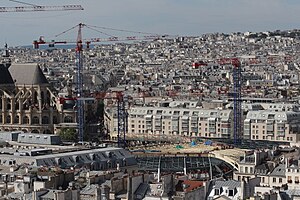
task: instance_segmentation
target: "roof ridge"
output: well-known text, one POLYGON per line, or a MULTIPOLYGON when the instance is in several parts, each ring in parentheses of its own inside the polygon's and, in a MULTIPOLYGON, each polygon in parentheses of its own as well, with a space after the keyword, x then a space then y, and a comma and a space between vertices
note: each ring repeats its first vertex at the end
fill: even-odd
POLYGON ((9 70, 14 80, 15 79, 16 80, 16 84, 19 85, 24 85, 22 84, 28 85, 32 85, 49 84, 48 80, 47 79, 43 73, 40 67, 37 63, 27 63, 23 64, 12 64, 9 70))

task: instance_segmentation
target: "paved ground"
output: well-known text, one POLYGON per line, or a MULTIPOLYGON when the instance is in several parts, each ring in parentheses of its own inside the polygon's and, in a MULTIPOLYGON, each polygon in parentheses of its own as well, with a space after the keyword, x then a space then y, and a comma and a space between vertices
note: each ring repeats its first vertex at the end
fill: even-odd
POLYGON ((205 145, 204 144, 200 144, 193 146, 192 146, 189 144, 179 144, 184 148, 176 148, 176 146, 179 147, 175 144, 173 145, 163 145, 150 148, 149 149, 159 150, 163 153, 168 153, 172 154, 181 153, 200 153, 209 152, 215 149, 217 147, 205 145))
POLYGON ((244 152, 249 150, 244 149, 234 148, 230 148, 227 146, 214 145, 210 146, 209 145, 205 145, 202 143, 198 143, 197 145, 193 146, 189 143, 179 144, 183 148, 179 148, 178 144, 165 144, 157 145, 149 147, 141 148, 139 149, 143 149, 148 153, 153 153, 170 155, 173 154, 196 154, 211 153, 218 157, 222 158, 226 158, 226 157, 235 162, 239 161, 240 157, 240 156, 244 155, 244 152))

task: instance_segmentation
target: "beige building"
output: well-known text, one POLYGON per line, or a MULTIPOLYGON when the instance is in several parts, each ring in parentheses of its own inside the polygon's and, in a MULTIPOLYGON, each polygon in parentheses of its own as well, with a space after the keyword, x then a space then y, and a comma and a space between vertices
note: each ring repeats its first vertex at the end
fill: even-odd
POLYGON ((254 150, 256 151, 251 151, 245 152, 243 156, 241 155, 240 159, 238 163, 238 170, 234 172, 233 178, 236 180, 240 181, 262 176, 268 173, 269 171, 269 166, 266 166, 265 161, 268 157, 268 152, 266 151, 258 151, 254 150))
MULTIPOLYGON (((128 136, 184 136, 214 138, 231 138, 233 134, 233 114, 232 110, 211 110, 196 108, 182 108, 174 107, 176 108, 160 107, 131 107, 128 111, 128 136)), ((106 117, 105 122, 107 127, 110 132, 111 137, 117 137, 117 121, 118 123, 116 112, 110 111, 112 112, 108 113, 109 117, 106 117)))
POLYGON ((234 172, 233 177, 236 181, 247 180, 256 177, 260 179, 260 188, 256 188, 261 191, 256 193, 261 193, 263 187, 269 190, 276 188, 286 188, 290 190, 300 190, 300 182, 299 177, 300 167, 299 152, 295 152, 292 154, 288 154, 283 157, 288 157, 288 158, 275 161, 272 161, 272 153, 269 151, 258 151, 254 150, 256 151, 251 151, 242 156, 238 164, 239 167, 237 171, 234 172), (293 160, 292 155, 294 155, 294 159, 293 160))
POLYGON ((300 188, 300 179, 299 181, 300 175, 300 160, 298 160, 286 159, 285 166, 286 183, 287 183, 289 189, 295 189, 299 190, 300 188))
POLYGON ((290 111, 261 110, 257 111, 249 111, 244 122, 244 137, 249 138, 252 140, 264 140, 282 142, 286 142, 295 143, 300 140, 300 112, 290 111))
POLYGON ((51 89, 49 84, 40 67, 36 64, 13 64, 8 69, 5 65, 0 65, 0 94, 1 98, 0 103, 0 131, 13 131, 20 130, 24 132, 43 133, 54 133, 54 124, 67 123, 72 123, 76 122, 76 113, 74 109, 74 102, 71 101, 72 105, 67 102, 61 103, 51 89))

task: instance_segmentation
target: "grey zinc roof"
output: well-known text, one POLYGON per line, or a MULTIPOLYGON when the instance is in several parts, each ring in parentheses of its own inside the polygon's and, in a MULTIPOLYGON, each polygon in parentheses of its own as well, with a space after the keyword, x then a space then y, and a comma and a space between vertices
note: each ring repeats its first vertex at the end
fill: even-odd
POLYGON ((49 199, 53 200, 52 199, 54 200, 55 198, 55 190, 49 190, 47 193, 41 196, 40 195, 40 199, 44 199, 51 200, 49 199))
POLYGON ((285 190, 285 193, 291 197, 296 197, 294 196, 299 197, 300 195, 300 190, 298 189, 288 189, 290 190, 285 190))
POLYGON ((124 150, 125 149, 110 147, 112 148, 97 149, 85 150, 76 152, 76 153, 72 152, 56 154, 52 154, 39 156, 35 156, 36 162, 37 165, 50 166, 57 165, 58 163, 58 159, 60 159, 62 168, 63 167, 69 167, 74 166, 79 163, 83 163, 88 164, 86 163, 101 162, 106 162, 109 160, 117 160, 126 159, 127 165, 135 165, 136 161, 134 157, 128 151, 124 150), (78 157, 78 162, 76 161, 76 157, 78 157), (93 154, 95 157, 95 159, 92 158, 93 154), (111 157, 109 157, 109 154, 111 154, 111 157))
POLYGON ((147 115, 152 117, 154 115, 158 115, 156 111, 160 110, 163 112, 160 115, 164 116, 169 115, 173 116, 175 111, 179 111, 178 115, 184 115, 185 112, 188 113, 186 116, 190 116, 205 117, 210 118, 208 117, 215 118, 220 118, 225 120, 229 119, 232 112, 231 110, 215 110, 209 109, 211 110, 206 109, 196 108, 168 108, 162 107, 158 108, 150 107, 135 107, 131 109, 130 108, 129 114, 136 115, 147 115), (197 113, 197 115, 193 115, 193 113, 197 113), (149 113, 150 110, 152 110, 152 113, 149 113))
POLYGON ((89 195, 95 195, 98 187, 98 186, 93 184, 91 185, 87 185, 85 188, 81 189, 80 194, 89 195))
POLYGON ((300 113, 296 112, 288 111, 277 111, 265 110, 262 110, 258 111, 249 111, 247 115, 247 118, 250 119, 257 119, 266 120, 270 119, 277 120, 290 120, 295 119, 299 117, 300 117, 300 113))
POLYGON ((264 164, 259 165, 255 168, 257 169, 264 170, 269 170, 268 165, 264 163, 264 164))
POLYGON ((216 198, 216 200, 220 199, 223 200, 230 200, 232 199, 224 195, 220 195, 222 196, 216 198))
POLYGON ((241 182, 239 181, 231 180, 227 180, 229 181, 216 181, 215 184, 215 188, 229 187, 227 188, 231 189, 234 189, 241 186, 241 182))
POLYGON ((0 64, 0 85, 5 84, 14 84, 13 78, 12 77, 7 67, 3 66, 5 65, 0 64))
POLYGON ((36 166, 55 166, 59 165, 63 168, 66 168, 80 166, 84 164, 89 164, 93 165, 97 170, 101 166, 110 168, 115 166, 108 167, 107 164, 109 162, 116 163, 114 162, 120 162, 122 168, 123 165, 132 166, 138 164, 134 156, 130 154, 130 152, 121 148, 108 147, 110 148, 92 149, 86 150, 61 153, 45 155, 32 156, 24 155, 25 156, 19 155, 13 155, 1 154, 1 159, 5 165, 8 165, 9 161, 16 161, 17 164, 24 163, 25 158, 27 163, 36 166))
POLYGON ((14 192, 9 194, 8 193, 8 197, 11 199, 22 199, 22 198, 24 195, 24 193, 18 192, 19 193, 14 192))
POLYGON ((38 65, 39 64, 31 63, 29 64, 12 64, 10 68, 9 67, 9 72, 10 72, 12 77, 15 81, 17 85, 33 85, 44 84, 48 84, 48 82, 42 71, 38 65))
POLYGON ((274 168, 274 169, 270 174, 270 176, 274 176, 285 177, 285 170, 286 172, 285 167, 285 165, 283 164, 279 164, 278 166, 274 168))
POLYGON ((150 186, 146 183, 141 183, 137 189, 136 190, 134 194, 136 195, 138 199, 143 199, 149 187, 150 186))

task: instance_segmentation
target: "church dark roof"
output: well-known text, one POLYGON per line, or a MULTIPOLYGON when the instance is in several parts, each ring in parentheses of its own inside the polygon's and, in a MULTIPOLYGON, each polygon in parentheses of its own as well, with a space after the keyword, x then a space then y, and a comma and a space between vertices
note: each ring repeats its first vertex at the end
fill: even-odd
POLYGON ((5 65, 1 64, 0 65, 0 85, 7 84, 14 84, 13 78, 12 77, 8 69, 5 65))
POLYGON ((38 64, 32 63, 28 64, 12 64, 9 69, 10 72, 12 77, 15 82, 16 85, 33 85, 48 84, 48 82, 40 67, 39 68, 38 64))

